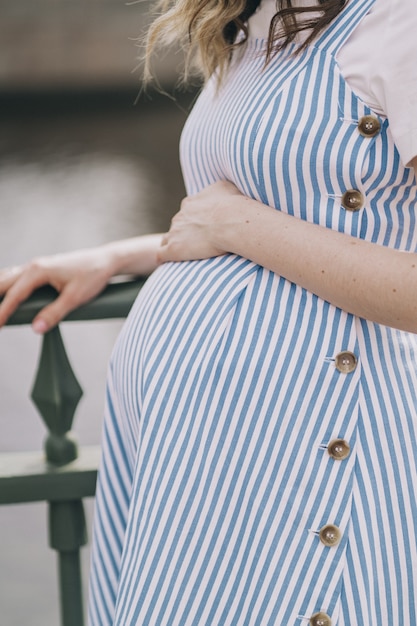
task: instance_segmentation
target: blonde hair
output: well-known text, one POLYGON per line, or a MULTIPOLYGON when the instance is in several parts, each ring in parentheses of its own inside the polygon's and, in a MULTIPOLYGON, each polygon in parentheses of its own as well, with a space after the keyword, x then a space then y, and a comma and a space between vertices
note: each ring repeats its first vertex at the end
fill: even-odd
POLYGON ((224 36, 224 29, 228 23, 238 20, 246 5, 246 0, 161 0, 157 3, 160 13, 151 25, 147 35, 144 77, 147 82, 153 77, 150 67, 150 59, 154 49, 162 43, 166 45, 179 42, 185 53, 185 61, 184 80, 188 78, 190 73, 196 72, 207 79, 216 69, 221 77, 229 61, 233 44, 227 42, 224 36))
MULTIPOLYGON (((160 13, 151 25, 147 35, 144 74, 145 83, 151 79, 150 59, 156 47, 162 43, 168 45, 174 42, 179 42, 185 53, 184 81, 194 70, 206 79, 216 72, 220 83, 229 63, 233 49, 244 44, 248 36, 247 21, 259 5, 261 0, 159 0, 156 6, 160 13)), ((277 10, 270 27, 266 57, 266 63, 282 48, 293 41, 297 33, 310 28, 310 33, 300 50, 306 47, 342 9, 347 0, 319 0, 319 6, 315 5, 307 7, 292 7, 292 0, 277 0, 277 10), (297 15, 314 12, 313 18, 297 21, 297 15)))

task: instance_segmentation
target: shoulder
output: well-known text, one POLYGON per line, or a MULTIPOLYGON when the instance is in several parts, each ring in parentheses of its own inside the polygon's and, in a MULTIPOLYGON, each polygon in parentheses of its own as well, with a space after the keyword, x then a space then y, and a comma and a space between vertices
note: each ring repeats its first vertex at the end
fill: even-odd
POLYGON ((396 40, 396 36, 400 33, 406 35, 409 42, 412 37, 415 39, 415 28, 417 24, 417 4, 416 0, 375 0, 370 12, 372 22, 379 25, 381 31, 388 36, 388 41, 395 42, 400 45, 404 42, 396 40))
POLYGON ((417 142, 417 0, 375 0, 370 10, 363 18, 348 41, 343 46, 338 56, 338 60, 344 76, 354 89, 375 112, 388 118, 391 131, 404 162, 408 162, 415 154, 417 142))
POLYGON ((412 13, 417 13, 417 6, 414 0, 374 0, 371 11, 374 13, 384 13, 385 15, 394 14, 396 15, 401 14, 405 11, 412 13))
POLYGON ((375 22, 377 41, 374 41, 373 67, 375 71, 372 83, 374 90, 379 92, 384 104, 393 134, 405 162, 414 157, 417 143, 417 0, 375 0, 372 18, 375 22))

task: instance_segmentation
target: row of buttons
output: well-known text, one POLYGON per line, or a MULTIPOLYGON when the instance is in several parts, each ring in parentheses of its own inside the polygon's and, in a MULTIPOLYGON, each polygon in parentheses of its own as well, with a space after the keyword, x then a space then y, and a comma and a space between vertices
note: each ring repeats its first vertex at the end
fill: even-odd
MULTIPOLYGON (((354 353, 347 351, 342 351, 335 356, 335 368, 342 373, 347 374, 353 372, 357 365, 357 359, 354 353)), ((341 532, 339 528, 333 524, 327 524, 322 527, 318 533, 321 542, 327 547, 334 547, 341 541, 341 532)), ((350 453, 350 445, 345 439, 338 438, 329 442, 327 449, 329 455, 335 460, 341 461, 346 459, 350 453)), ((318 612, 311 616, 309 620, 310 626, 332 626, 332 621, 329 615, 323 612, 318 612)))
MULTIPOLYGON (((364 205, 364 196, 359 190, 351 189, 343 193, 341 203, 342 207, 349 211, 359 211, 364 205)), ((358 129, 360 134, 365 137, 371 138, 378 134, 381 128, 381 125, 377 117, 367 115, 360 118, 358 122, 358 129)))
MULTIPOLYGON (((335 356, 335 363, 336 369, 342 373, 350 373, 354 371, 357 365, 357 358, 351 351, 344 351, 335 356)), ((378 119, 373 116, 363 116, 358 122, 358 129, 361 135, 368 138, 372 138, 379 132, 381 127, 378 119)), ((360 209, 364 206, 364 198, 362 192, 352 189, 347 191, 343 194, 341 204, 347 210, 352 211, 356 211, 360 209)), ((326 524, 319 532, 319 536, 322 543, 328 547, 332 547, 336 545, 340 542, 341 536, 340 529, 336 526, 332 524, 326 524)), ((349 443, 343 439, 335 439, 328 444, 327 449, 330 456, 336 460, 344 460, 349 456, 350 450, 349 443)), ((311 626, 332 626, 331 618, 326 613, 318 612, 311 616, 309 621, 311 626)))
MULTIPOLYGON (((318 534, 321 542, 327 547, 334 547, 341 541, 341 532, 339 528, 332 524, 327 524, 321 528, 318 534)), ((339 438, 331 441, 327 446, 328 453, 334 460, 344 460, 350 455, 350 445, 346 440, 339 438)), ((344 351, 336 355, 335 360, 335 367, 342 373, 350 373, 355 370, 357 363, 357 358, 351 351, 344 351)), ((332 626, 332 621, 329 615, 323 612, 318 612, 311 616, 309 620, 310 626, 332 626)))

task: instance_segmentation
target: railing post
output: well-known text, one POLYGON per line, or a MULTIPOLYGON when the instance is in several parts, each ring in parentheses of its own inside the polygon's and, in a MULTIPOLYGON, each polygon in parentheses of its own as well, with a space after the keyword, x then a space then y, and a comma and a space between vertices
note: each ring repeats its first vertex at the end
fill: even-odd
POLYGON ((87 537, 83 505, 81 500, 66 502, 49 502, 49 537, 50 547, 59 552, 59 577, 61 622, 63 626, 80 626, 84 625, 80 557, 80 548, 87 543, 87 537))
MULTIPOLYGON (((69 434, 77 405, 82 395, 82 391, 69 362, 59 328, 55 327, 43 337, 41 356, 35 381, 32 392, 32 398, 49 430, 45 445, 47 461, 56 466, 65 465, 77 458, 77 446, 74 438, 69 434)), ((51 548, 59 552, 59 575, 61 622, 62 626, 84 626, 80 558, 80 548, 87 543, 87 534, 82 500, 49 502, 49 541, 51 548)))

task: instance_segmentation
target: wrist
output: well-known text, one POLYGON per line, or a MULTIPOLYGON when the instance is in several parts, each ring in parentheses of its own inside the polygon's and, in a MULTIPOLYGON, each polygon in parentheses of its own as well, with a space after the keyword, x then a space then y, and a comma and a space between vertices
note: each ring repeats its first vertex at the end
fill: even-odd
POLYGON ((112 242, 103 245, 101 249, 105 256, 105 261, 110 277, 126 274, 137 275, 148 275, 158 266, 157 253, 159 249, 162 235, 158 234, 152 234, 124 240, 112 242))
POLYGON ((276 212, 272 208, 258 201, 248 197, 240 195, 236 195, 231 197, 226 209, 223 212, 222 218, 216 224, 214 236, 216 240, 215 245, 228 252, 244 256, 248 241, 253 242, 257 235, 259 223, 264 221, 267 213, 276 212))
POLYGON ((103 244, 100 248, 104 258, 104 263, 109 279, 115 276, 119 275, 123 273, 122 268, 122 258, 119 250, 117 244, 120 242, 112 242, 107 244, 103 244))

